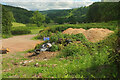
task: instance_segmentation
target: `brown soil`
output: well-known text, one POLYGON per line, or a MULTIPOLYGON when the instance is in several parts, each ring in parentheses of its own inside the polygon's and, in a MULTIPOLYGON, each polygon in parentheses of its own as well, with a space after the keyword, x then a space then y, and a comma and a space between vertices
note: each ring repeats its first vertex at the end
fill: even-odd
POLYGON ((107 29, 97 28, 93 28, 86 30, 81 28, 79 29, 78 29, 69 28, 61 33, 66 34, 74 34, 83 33, 84 36, 91 42, 97 42, 101 40, 102 40, 111 33, 112 33, 114 32, 107 29))
POLYGON ((77 29, 69 28, 61 33, 66 34, 75 34, 82 33, 86 30, 81 28, 79 29, 77 29))
POLYGON ((58 53, 59 52, 48 52, 47 51, 43 52, 39 53, 41 54, 35 55, 35 53, 28 53, 24 55, 26 56, 24 57, 33 59, 46 60, 56 56, 58 53))
POLYGON ((32 36, 33 37, 37 35, 22 35, 18 36, 14 36, 10 38, 6 39, 2 39, 2 47, 7 48, 11 51, 8 53, 13 53, 18 52, 25 51, 29 49, 33 49, 36 45, 37 44, 41 43, 42 42, 44 41, 36 40, 31 40, 32 36))

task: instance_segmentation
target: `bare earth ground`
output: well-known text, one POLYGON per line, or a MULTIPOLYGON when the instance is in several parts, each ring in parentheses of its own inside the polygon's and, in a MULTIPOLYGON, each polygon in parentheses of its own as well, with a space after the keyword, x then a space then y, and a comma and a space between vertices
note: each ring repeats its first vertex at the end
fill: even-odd
POLYGON ((41 43, 42 42, 44 41, 36 40, 31 40, 32 36, 33 37, 37 35, 21 35, 19 36, 14 36, 10 38, 6 39, 2 39, 2 47, 5 48, 9 48, 10 52, 8 53, 13 53, 18 52, 25 51, 29 49, 33 49, 36 45, 37 44, 41 43))
POLYGON ((21 35, 19 36, 14 36, 10 38, 4 39, 2 39, 2 46, 3 48, 7 48, 11 51, 9 53, 5 54, 2 55, 2 58, 7 58, 5 57, 12 58, 17 58, 17 56, 15 57, 12 56, 15 55, 13 56, 17 55, 21 55, 25 57, 23 58, 36 59, 42 60, 45 59, 49 59, 55 56, 56 56, 57 52, 41 52, 41 54, 37 55, 34 56, 33 53, 29 53, 25 54, 27 53, 24 54, 23 50, 24 51, 31 49, 34 49, 36 45, 44 41, 36 40, 31 40, 31 38, 32 38, 37 35, 21 35), (22 54, 18 54, 18 52, 23 52, 22 54))

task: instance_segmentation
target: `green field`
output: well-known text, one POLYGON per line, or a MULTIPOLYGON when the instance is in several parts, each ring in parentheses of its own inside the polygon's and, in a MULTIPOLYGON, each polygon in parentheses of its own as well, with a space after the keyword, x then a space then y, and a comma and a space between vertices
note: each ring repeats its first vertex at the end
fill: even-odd
POLYGON ((14 22, 12 28, 13 29, 21 28, 25 28, 26 30, 26 28, 30 30, 31 32, 31 34, 38 34, 40 30, 44 29, 43 28, 43 26, 39 27, 38 27, 34 24, 28 24, 30 25, 19 23, 14 22))
POLYGON ((12 25, 12 27, 21 27, 19 26, 25 27, 26 25, 21 23, 13 22, 12 25))

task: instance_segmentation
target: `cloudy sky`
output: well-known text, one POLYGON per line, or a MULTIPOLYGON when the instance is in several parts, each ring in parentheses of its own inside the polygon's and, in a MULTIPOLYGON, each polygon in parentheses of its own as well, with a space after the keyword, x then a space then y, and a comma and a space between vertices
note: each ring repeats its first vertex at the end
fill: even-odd
POLYGON ((99 2, 102 0, 0 0, 0 2, 1 4, 14 6, 24 8, 28 10, 37 10, 41 11, 45 10, 60 9, 68 9, 75 8, 83 6, 87 6, 93 3, 94 2, 99 2))

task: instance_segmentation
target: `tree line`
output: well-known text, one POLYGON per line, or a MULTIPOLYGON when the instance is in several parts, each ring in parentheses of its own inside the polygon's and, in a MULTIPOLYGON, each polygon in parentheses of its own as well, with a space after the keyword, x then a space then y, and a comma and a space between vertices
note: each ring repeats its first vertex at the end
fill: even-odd
POLYGON ((119 2, 95 2, 97 3, 93 3, 91 6, 90 4, 87 14, 87 18, 89 22, 105 22, 114 20, 118 20, 119 8, 119 2))

